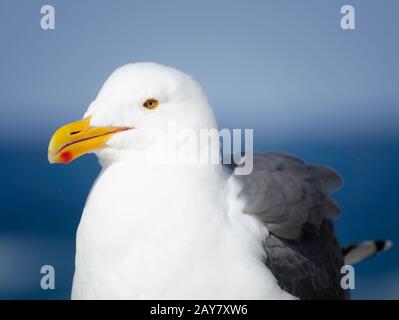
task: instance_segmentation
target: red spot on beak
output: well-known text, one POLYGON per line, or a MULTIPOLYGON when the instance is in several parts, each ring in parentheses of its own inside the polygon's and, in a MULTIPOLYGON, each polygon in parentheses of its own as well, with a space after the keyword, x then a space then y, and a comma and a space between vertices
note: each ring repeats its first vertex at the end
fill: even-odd
POLYGON ((64 151, 60 154, 60 158, 62 162, 62 163, 66 164, 72 161, 73 158, 72 153, 73 152, 68 151, 64 151))

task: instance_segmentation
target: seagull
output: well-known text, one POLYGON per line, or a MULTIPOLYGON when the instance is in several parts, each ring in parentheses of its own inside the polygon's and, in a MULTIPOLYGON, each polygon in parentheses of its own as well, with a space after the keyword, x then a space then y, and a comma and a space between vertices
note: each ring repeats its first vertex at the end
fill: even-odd
POLYGON ((159 161, 162 157, 159 150, 172 149, 196 159, 199 153, 220 152, 220 144, 204 140, 187 139, 188 131, 198 136, 201 130, 219 130, 214 114, 201 85, 190 76, 176 69, 155 63, 146 62, 127 64, 115 70, 109 77, 81 120, 63 126, 55 132, 49 143, 48 158, 50 163, 68 163, 87 153, 95 153, 102 168, 88 196, 77 232, 75 266, 71 299, 348 299, 350 293, 341 286, 341 268, 346 264, 345 255, 352 264, 390 247, 389 241, 370 241, 342 248, 334 231, 333 218, 338 217, 341 211, 331 195, 341 187, 343 181, 335 171, 325 166, 307 163, 297 157, 277 152, 258 153, 242 155, 238 164, 227 165, 220 161, 199 162, 159 161), (245 175, 236 173, 251 158, 253 170, 245 175))

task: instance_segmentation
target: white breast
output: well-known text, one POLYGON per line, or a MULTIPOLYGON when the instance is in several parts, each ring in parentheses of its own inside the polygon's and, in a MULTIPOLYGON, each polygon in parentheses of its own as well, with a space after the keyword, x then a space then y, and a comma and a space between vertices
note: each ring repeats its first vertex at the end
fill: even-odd
POLYGON ((72 295, 72 299, 287 299, 293 297, 279 288, 274 277, 264 264, 262 241, 266 231, 258 222, 228 205, 227 198, 226 178, 220 166, 203 165, 189 166, 133 165, 129 162, 119 161, 104 169, 92 189, 84 210, 77 235, 76 267, 72 295))

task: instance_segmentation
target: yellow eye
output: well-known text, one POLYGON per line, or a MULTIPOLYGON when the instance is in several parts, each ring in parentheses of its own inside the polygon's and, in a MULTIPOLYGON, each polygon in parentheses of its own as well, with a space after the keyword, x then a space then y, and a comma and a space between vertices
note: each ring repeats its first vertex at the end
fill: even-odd
POLYGON ((157 108, 159 104, 158 100, 153 98, 150 98, 146 100, 143 104, 144 107, 150 110, 156 109, 157 108))

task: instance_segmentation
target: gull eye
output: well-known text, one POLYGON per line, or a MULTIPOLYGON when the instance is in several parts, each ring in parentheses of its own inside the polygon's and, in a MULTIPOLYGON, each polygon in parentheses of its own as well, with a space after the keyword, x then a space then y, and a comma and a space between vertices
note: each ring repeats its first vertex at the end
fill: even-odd
POLYGON ((150 98, 146 100, 143 104, 143 106, 147 109, 152 110, 157 108, 159 104, 159 101, 158 100, 153 98, 150 98))

